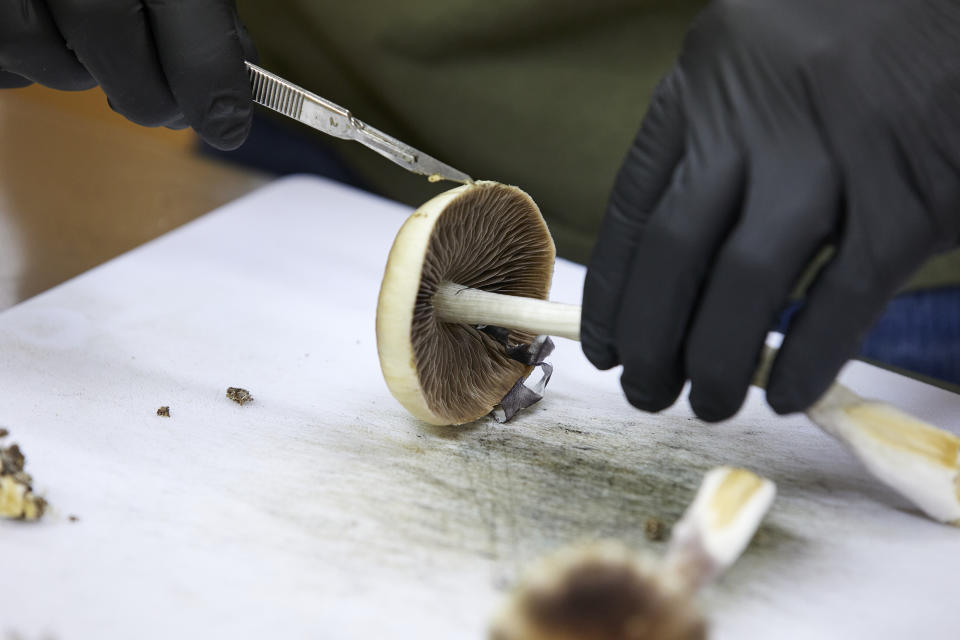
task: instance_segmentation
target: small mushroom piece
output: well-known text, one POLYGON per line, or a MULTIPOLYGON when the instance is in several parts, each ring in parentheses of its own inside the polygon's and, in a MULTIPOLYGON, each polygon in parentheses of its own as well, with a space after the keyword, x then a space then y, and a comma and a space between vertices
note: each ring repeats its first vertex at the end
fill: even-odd
POLYGON ((662 560, 632 552, 621 542, 606 541, 564 549, 540 561, 522 580, 492 624, 491 640, 696 640, 706 638, 706 624, 694 601, 696 593, 736 560, 752 538, 776 496, 773 483, 746 470, 723 467, 708 472, 692 504, 674 528, 666 556, 662 560))
POLYGON ((39 519, 45 512, 47 504, 44 498, 34 494, 27 478, 23 478, 4 474, 0 479, 0 516, 8 518, 31 521, 39 519))
POLYGON ((26 460, 17 443, 4 448, 0 448, 0 517, 28 520, 37 520, 42 516, 46 508, 46 500, 32 492, 32 478, 24 470, 26 460))
POLYGON ((226 398, 231 400, 242 406, 247 403, 253 401, 253 398, 249 391, 245 389, 236 387, 228 387, 226 391, 226 398))
MULTIPOLYGON (((479 182, 458 187, 437 196, 414 212, 400 230, 390 252, 380 292, 377 313, 377 341, 382 371, 390 391, 411 414, 431 424, 444 425, 468 423, 489 413, 521 378, 529 374, 532 368, 508 357, 500 343, 477 328, 468 316, 451 323, 441 319, 434 307, 434 296, 442 286, 466 289, 464 300, 470 297, 470 291, 479 290, 512 301, 542 303, 549 291, 555 258, 553 240, 535 202, 520 189, 492 182, 479 182)), ((528 343, 536 336, 520 323, 512 322, 511 341, 528 343)))

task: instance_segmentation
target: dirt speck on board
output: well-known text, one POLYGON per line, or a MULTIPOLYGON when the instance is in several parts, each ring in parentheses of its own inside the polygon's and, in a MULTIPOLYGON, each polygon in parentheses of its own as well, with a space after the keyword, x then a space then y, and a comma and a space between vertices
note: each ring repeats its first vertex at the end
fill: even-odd
POLYGON ((645 521, 644 530, 644 535, 647 540, 654 541, 663 541, 666 537, 666 526, 662 521, 654 517, 650 517, 645 521))
POLYGON ((170 406, 162 406, 157 409, 156 414, 162 417, 171 417, 170 410, 170 406))
POLYGON ((249 391, 245 389, 237 387, 228 387, 226 391, 226 397, 241 405, 241 406, 253 400, 253 398, 249 391))
POLYGON ((0 428, 0 438, 3 438, 9 435, 9 430, 5 428, 0 428))
POLYGON ((0 448, 0 517, 25 520, 38 520, 46 510, 47 504, 43 498, 33 493, 31 476, 24 471, 26 459, 17 444, 13 444, 8 447, 0 448))
POLYGON ((74 523, 79 521, 80 520, 78 516, 72 514, 67 517, 69 521, 74 523))

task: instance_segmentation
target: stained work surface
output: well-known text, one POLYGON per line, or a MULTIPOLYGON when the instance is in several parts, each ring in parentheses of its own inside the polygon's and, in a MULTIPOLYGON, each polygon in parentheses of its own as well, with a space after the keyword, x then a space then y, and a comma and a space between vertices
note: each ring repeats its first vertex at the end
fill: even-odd
MULTIPOLYGON (((705 600, 717 638, 761 637, 772 628, 785 638, 950 636, 946 615, 960 562, 960 532, 920 518, 897 496, 877 487, 846 453, 802 417, 777 418, 753 394, 738 419, 719 425, 702 425, 682 405, 658 417, 635 412, 620 398, 616 372, 594 372, 573 343, 558 339, 553 380, 543 401, 505 426, 489 420, 451 430, 429 427, 410 418, 389 395, 378 370, 373 331, 377 289, 387 251, 407 209, 322 182, 302 178, 283 181, 0 315, 1 426, 10 429, 30 455, 30 469, 53 508, 40 523, 0 522, 7 569, 21 579, 0 585, 0 635, 115 638, 192 636, 370 638, 479 638, 500 594, 527 562, 558 545, 598 537, 618 537, 655 552, 663 543, 645 539, 646 522, 653 517, 669 528, 692 497, 705 470, 720 463, 746 467, 775 480, 781 493, 752 547, 705 600), (224 396, 224 387, 236 380, 257 399, 241 407, 224 396), (158 425, 156 408, 170 404, 172 417, 158 425)), ((863 365, 854 365, 844 379, 860 393, 880 396, 956 432, 960 401, 948 393, 863 365)), ((582 270, 561 262, 555 275, 555 299, 577 302, 582 270)))

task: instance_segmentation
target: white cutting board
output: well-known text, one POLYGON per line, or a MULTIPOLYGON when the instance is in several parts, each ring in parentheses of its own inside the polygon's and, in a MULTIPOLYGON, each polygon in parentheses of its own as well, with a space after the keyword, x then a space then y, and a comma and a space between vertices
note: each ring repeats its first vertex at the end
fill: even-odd
MULTIPOLYGON (((705 469, 718 464, 743 465, 776 480, 780 493, 765 526, 738 565, 703 598, 717 638, 960 638, 955 611, 960 576, 960 531, 924 520, 895 495, 875 485, 848 454, 800 416, 776 418, 755 392, 738 418, 720 425, 703 425, 682 405, 656 417, 631 410, 619 393, 616 372, 595 372, 574 343, 558 340, 554 378, 545 400, 507 426, 485 420, 469 427, 440 429, 417 423, 391 398, 380 376, 374 338, 374 312, 382 269, 392 238, 410 209, 324 180, 300 177, 282 180, 0 315, 0 420, 27 454, 28 468, 55 510, 39 524, 0 521, 0 638, 298 638, 479 638, 503 589, 526 563, 557 545, 599 536, 623 537, 643 549, 642 526, 651 515, 672 525, 690 499, 705 469), (223 397, 227 386, 247 387, 256 400, 242 408, 223 397), (154 415, 160 405, 172 407, 169 420, 154 415)), ((854 364, 842 379, 863 394, 881 396, 939 425, 960 431, 959 397, 863 364, 854 364)), ((584 270, 559 262, 553 299, 577 303, 584 270)))

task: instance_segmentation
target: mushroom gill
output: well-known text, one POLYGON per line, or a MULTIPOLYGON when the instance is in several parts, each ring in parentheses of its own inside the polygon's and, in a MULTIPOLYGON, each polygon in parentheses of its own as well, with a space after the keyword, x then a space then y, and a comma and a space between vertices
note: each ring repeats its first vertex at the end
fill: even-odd
MULTIPOLYGON (((530 368, 507 357, 501 344, 473 326, 439 322, 434 312, 432 299, 442 281, 496 293, 542 299, 548 296, 555 257, 553 242, 537 206, 532 199, 519 189, 495 183, 479 183, 452 201, 437 220, 425 256, 411 327, 411 341, 421 388, 430 410, 455 424, 472 421, 488 413, 530 368)), ((512 331, 511 340, 528 343, 534 336, 512 331)))

